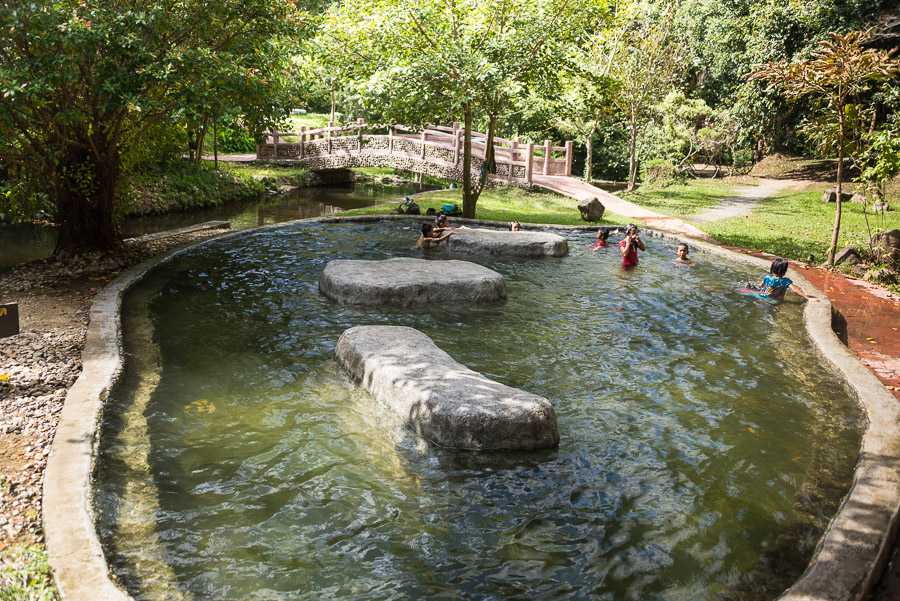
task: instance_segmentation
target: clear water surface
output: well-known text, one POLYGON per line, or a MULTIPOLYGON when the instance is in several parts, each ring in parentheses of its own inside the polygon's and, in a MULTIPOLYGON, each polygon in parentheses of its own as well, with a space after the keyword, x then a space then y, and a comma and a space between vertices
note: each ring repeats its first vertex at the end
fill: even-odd
POLYGON ((126 373, 105 417, 96 497, 101 535, 116 577, 139 599, 553 599, 660 600, 773 598, 800 574, 853 476, 863 419, 849 392, 815 353, 806 337, 798 297, 775 306, 737 294, 738 283, 761 275, 750 268, 697 253, 695 268, 676 266, 672 242, 651 237, 638 269, 622 270, 615 246, 590 253, 591 235, 567 232, 571 251, 567 258, 535 260, 412 250, 417 222, 386 222, 369 224, 303 224, 273 228, 203 246, 154 270, 125 301, 126 373), (476 453, 441 450, 425 444, 348 379, 331 357, 341 331, 361 323, 407 325, 420 329, 457 360, 489 377, 549 398, 558 413, 561 443, 557 451, 476 453), (329 259, 382 259, 397 256, 421 256, 434 261, 434 276, 440 278, 440 259, 459 258, 482 263, 505 276, 510 299, 498 304, 443 303, 416 307, 342 307, 319 296, 316 281, 329 259))
MULTIPOLYGON (((159 215, 136 216, 124 219, 121 225, 123 237, 134 237, 192 225, 213 220, 229 221, 232 229, 244 229, 334 213, 402 199, 406 195, 435 188, 419 184, 384 184, 377 182, 359 182, 361 183, 295 189, 284 194, 262 196, 258 199, 159 215)), ((58 238, 58 229, 54 226, 31 223, 13 225, 0 222, 0 272, 22 263, 46 258, 52 255, 58 238)))

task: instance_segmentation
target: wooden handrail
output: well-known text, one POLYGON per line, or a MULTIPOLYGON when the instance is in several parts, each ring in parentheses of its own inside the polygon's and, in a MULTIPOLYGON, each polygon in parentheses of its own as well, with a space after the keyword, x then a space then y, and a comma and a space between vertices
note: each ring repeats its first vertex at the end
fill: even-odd
MULTIPOLYGON (((291 148, 300 147, 292 156, 303 159, 307 155, 305 142, 326 139, 327 155, 338 154, 373 152, 362 148, 362 142, 352 145, 341 144, 339 149, 335 150, 334 139, 360 137, 362 129, 387 129, 387 134, 372 134, 388 139, 387 153, 414 157, 426 161, 426 146, 453 152, 453 161, 433 157, 429 160, 436 163, 451 165, 458 168, 462 158, 461 154, 464 132, 456 122, 452 127, 430 125, 423 129, 406 126, 402 124, 387 125, 369 124, 360 119, 356 122, 336 127, 331 121, 327 127, 307 129, 302 127, 300 132, 283 132, 275 131, 266 133, 266 145, 272 144, 272 158, 279 159, 279 147, 291 148), (419 145, 414 152, 395 149, 395 140, 406 140, 419 145), (284 137, 299 137, 301 142, 283 142, 284 137)), ((573 141, 567 141, 564 146, 553 146, 550 139, 539 145, 524 141, 518 137, 513 140, 497 137, 493 137, 494 158, 498 166, 506 165, 508 170, 504 177, 510 181, 517 180, 531 182, 535 166, 542 175, 571 175, 573 141), (522 168, 523 176, 513 174, 516 167, 522 168), (553 153, 563 153, 563 158, 554 157, 553 153)), ((470 136, 474 155, 481 160, 486 156, 487 133, 472 131, 470 136)), ((323 156, 314 151, 312 156, 323 156)))

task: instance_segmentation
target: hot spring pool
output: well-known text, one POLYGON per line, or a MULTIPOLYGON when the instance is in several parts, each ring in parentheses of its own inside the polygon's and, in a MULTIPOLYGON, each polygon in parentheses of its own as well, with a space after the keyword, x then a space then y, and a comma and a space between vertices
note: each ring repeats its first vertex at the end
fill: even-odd
POLYGON ((775 306, 736 293, 739 282, 761 277, 756 269, 697 253, 693 269, 673 265, 674 242, 650 237, 638 269, 622 270, 616 246, 590 253, 591 233, 568 233, 568 258, 521 259, 412 250, 419 222, 389 221, 363 224, 309 223, 273 228, 200 246, 153 270, 127 294, 123 308, 127 370, 105 413, 95 496, 100 532, 113 572, 137 599, 234 599, 656 599, 773 598, 800 575, 853 477, 863 424, 861 412, 842 381, 825 366, 806 338, 798 296, 775 306), (459 362, 493 379, 549 398, 558 413, 561 445, 551 452, 453 453, 426 445, 346 378, 331 357, 342 330, 360 324, 407 325, 421 330, 459 362), (441 278, 440 258, 460 258, 486 265, 505 276, 510 300, 499 304, 447 303, 416 307, 341 307, 318 295, 317 277, 331 259, 380 259, 414 255, 434 259, 434 277, 441 278))

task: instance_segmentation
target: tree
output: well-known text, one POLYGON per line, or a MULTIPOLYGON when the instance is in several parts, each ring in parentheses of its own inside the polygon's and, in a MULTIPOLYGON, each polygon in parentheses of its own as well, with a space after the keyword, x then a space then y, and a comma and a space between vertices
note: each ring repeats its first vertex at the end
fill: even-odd
POLYGON ((463 216, 474 217, 477 200, 488 178, 488 168, 484 168, 473 182, 471 140, 472 125, 477 121, 487 129, 486 148, 490 149, 504 119, 517 110, 517 102, 537 79, 551 76, 562 58, 554 54, 561 46, 553 42, 583 29, 572 24, 592 19, 604 6, 593 0, 360 0, 347 0, 325 29, 332 42, 344 49, 347 73, 353 73, 366 106, 383 122, 420 126, 429 122, 449 120, 461 116, 464 123, 463 162, 463 216))
POLYGON ((287 109, 291 48, 303 25, 299 9, 290 0, 245 0, 239 3, 208 0, 62 0, 40 3, 14 0, 4 2, 0 14, 0 126, 4 143, 0 151, 1 161, 35 173, 48 187, 60 233, 57 251, 114 247, 119 243, 118 224, 119 190, 125 154, 161 122, 202 121, 203 116, 214 118, 226 109, 238 111, 257 127, 265 127, 287 109))
MULTIPOLYGON (((617 82, 619 91, 616 102, 625 119, 628 138, 629 164, 628 191, 635 190, 639 167, 639 158, 644 128, 652 118, 652 109, 671 88, 683 61, 682 47, 668 38, 677 5, 667 5, 658 20, 652 21, 648 18, 649 8, 646 4, 633 4, 623 15, 619 29, 624 42, 616 54, 611 75, 617 82)), ((612 31, 609 40, 619 40, 619 33, 612 31)))
MULTIPOLYGON (((586 146, 586 157, 583 179, 590 184, 593 179, 593 141, 599 127, 612 116, 616 82, 609 76, 613 62, 619 49, 616 41, 605 43, 601 31, 586 31, 584 43, 567 44, 568 49, 566 65, 554 87, 544 94, 551 97, 551 111, 556 123, 563 132, 578 134, 586 146)), ((589 24, 601 27, 603 24, 589 24)))
POLYGON ((827 0, 805 0, 801 2, 785 0, 681 0, 672 35, 684 42, 690 56, 681 86, 687 95, 700 98, 716 110, 726 110, 740 121, 739 138, 746 149, 754 144, 757 158, 761 158, 768 149, 806 151, 798 145, 797 126, 810 109, 805 101, 788 103, 774 91, 768 91, 756 81, 748 81, 742 77, 754 65, 785 58, 792 61, 795 57, 807 56, 830 31, 847 31, 869 27, 881 10, 889 11, 891 3, 884 0, 856 0, 850 2, 827 0))
POLYGON ((755 70, 747 75, 748 80, 762 80, 770 82, 770 88, 777 88, 789 99, 812 97, 816 106, 825 115, 825 120, 806 130, 809 135, 823 143, 833 138, 837 151, 837 198, 833 231, 826 264, 833 265, 841 224, 841 200, 848 115, 856 112, 853 101, 869 90, 873 82, 888 79, 900 72, 900 62, 890 58, 896 50, 887 51, 863 47, 869 34, 853 31, 845 35, 830 33, 831 40, 820 41, 820 48, 808 59, 799 59, 789 63, 786 59, 755 66, 755 70))

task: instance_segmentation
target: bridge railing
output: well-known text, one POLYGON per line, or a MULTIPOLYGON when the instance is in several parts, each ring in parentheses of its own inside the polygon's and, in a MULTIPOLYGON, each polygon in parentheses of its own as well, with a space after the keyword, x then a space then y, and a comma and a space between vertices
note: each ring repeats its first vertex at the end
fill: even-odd
MULTIPOLYGON (((299 132, 268 132, 265 143, 257 146, 257 157, 261 159, 298 160, 315 157, 373 153, 404 156, 455 169, 461 169, 465 133, 458 122, 450 126, 429 126, 422 131, 401 125, 387 127, 387 134, 366 134, 364 130, 376 127, 360 119, 352 124, 336 127, 331 121, 327 127, 311 128, 301 127, 299 132)), ((491 173, 495 179, 530 183, 535 175, 571 175, 572 141, 567 141, 564 146, 554 146, 551 140, 546 140, 540 146, 517 137, 512 140, 494 137, 491 173)), ((473 130, 471 137, 473 169, 480 170, 488 157, 487 146, 487 135, 473 130)))

